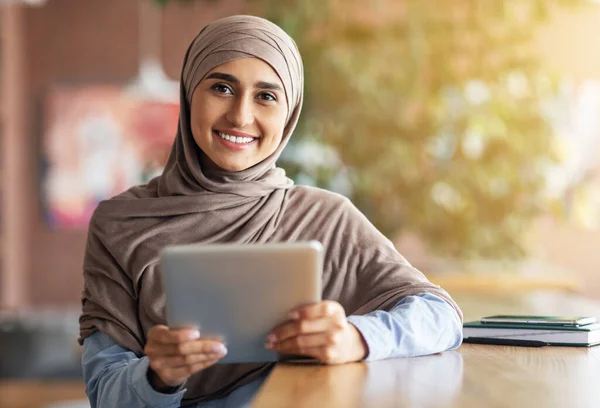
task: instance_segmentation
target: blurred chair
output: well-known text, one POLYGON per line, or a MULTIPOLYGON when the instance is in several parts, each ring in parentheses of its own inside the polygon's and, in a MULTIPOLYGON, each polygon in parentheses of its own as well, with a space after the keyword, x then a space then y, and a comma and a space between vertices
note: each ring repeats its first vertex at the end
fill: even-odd
POLYGON ((81 369, 79 347, 76 341, 78 330, 78 311, 32 311, 0 312, 0 379, 82 379, 81 369))

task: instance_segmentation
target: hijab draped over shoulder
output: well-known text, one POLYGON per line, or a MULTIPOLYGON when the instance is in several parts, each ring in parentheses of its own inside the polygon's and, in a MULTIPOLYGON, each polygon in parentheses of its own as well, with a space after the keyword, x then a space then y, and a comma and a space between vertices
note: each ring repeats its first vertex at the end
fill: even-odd
MULTIPOLYGON (((83 265, 84 285, 80 323, 80 343, 97 330, 103 332, 141 357, 148 332, 154 325, 165 324, 165 299, 159 274, 159 251, 167 245, 194 243, 250 243, 283 242, 316 239, 323 244, 325 251, 323 270, 323 298, 337 301, 344 307, 347 315, 389 309, 403 297, 420 293, 432 293, 447 300, 461 317, 460 310, 446 292, 431 283, 405 260, 394 248, 345 197, 319 189, 295 186, 276 162, 296 126, 303 101, 303 67, 299 52, 293 40, 279 27, 265 19, 249 16, 235 16, 218 20, 205 27, 192 42, 185 55, 181 77, 179 122, 176 136, 164 172, 145 185, 134 187, 122 194, 99 204, 90 222, 87 246, 83 265), (190 122, 190 108, 193 91, 209 71, 226 62, 247 57, 259 58, 271 66, 283 82, 287 105, 287 120, 280 146, 273 154, 253 167, 237 172, 229 172, 212 165, 201 165, 204 154, 193 140, 190 122)), ((225 364, 213 366, 194 375, 187 381, 183 404, 219 398, 267 373, 273 364, 225 364)))

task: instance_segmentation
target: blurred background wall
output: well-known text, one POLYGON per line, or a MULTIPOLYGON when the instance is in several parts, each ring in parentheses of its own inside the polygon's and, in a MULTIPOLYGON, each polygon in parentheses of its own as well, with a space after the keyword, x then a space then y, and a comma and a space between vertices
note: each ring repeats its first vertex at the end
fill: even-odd
MULTIPOLYGON (((101 83, 108 82, 125 83, 132 80, 138 75, 140 55, 139 42, 139 21, 140 7, 137 1, 109 0, 52 0, 39 7, 15 6, 13 10, 4 11, 4 39, 15 43, 22 48, 13 50, 19 61, 2 61, 6 64, 17 64, 18 72, 11 72, 12 77, 5 79, 5 86, 12 87, 12 95, 21 93, 19 109, 13 109, 3 119, 19 133, 11 135, 18 143, 6 144, 5 155, 14 157, 13 149, 21 149, 18 163, 11 163, 16 170, 4 174, 10 185, 16 172, 19 181, 13 188, 18 197, 2 197, 11 201, 14 212, 7 214, 13 222, 12 228, 3 235, 4 259, 2 271, 2 304, 9 307, 24 306, 67 305, 78 304, 83 282, 81 268, 87 231, 83 229, 73 230, 54 230, 43 219, 41 189, 41 159, 40 138, 43 120, 42 104, 47 91, 54 83, 101 83)), ((165 70, 171 78, 178 79, 184 54, 188 44, 200 28, 215 18, 238 13, 245 8, 241 1, 228 0, 214 4, 199 4, 169 7, 160 18, 163 28, 160 44, 161 58, 165 70)), ((14 102, 5 97, 5 105, 14 102)), ((16 56, 3 54, 10 59, 16 56)))

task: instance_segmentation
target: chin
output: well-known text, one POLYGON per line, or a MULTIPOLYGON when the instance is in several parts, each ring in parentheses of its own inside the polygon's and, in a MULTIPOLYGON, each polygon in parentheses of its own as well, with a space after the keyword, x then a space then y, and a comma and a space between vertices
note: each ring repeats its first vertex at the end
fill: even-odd
POLYGON ((226 171, 237 172, 245 170, 252 166, 248 166, 240 163, 234 163, 228 162, 230 163, 224 163, 218 166, 225 170, 227 170, 226 171))

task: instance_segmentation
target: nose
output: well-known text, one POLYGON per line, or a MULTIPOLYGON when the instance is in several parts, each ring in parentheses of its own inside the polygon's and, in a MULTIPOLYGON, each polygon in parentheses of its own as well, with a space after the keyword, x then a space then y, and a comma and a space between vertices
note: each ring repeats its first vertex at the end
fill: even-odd
POLYGON ((233 103, 227 113, 226 118, 233 126, 240 129, 254 122, 254 115, 252 102, 253 101, 246 97, 242 96, 237 98, 234 103, 233 103))

